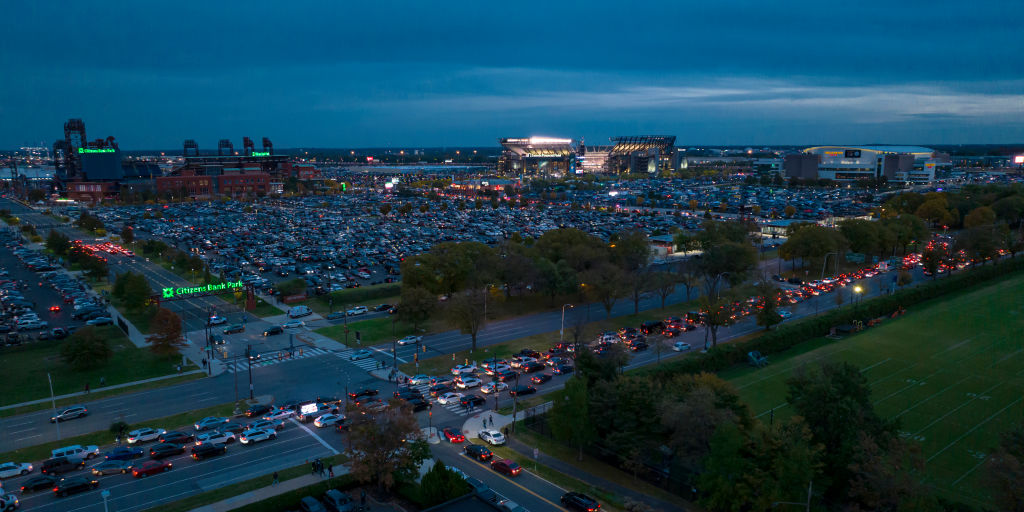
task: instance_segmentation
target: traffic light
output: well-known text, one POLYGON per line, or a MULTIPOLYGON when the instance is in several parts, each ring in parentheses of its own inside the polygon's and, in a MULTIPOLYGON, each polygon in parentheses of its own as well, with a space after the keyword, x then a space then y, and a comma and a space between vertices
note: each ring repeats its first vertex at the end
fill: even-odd
POLYGON ((418 363, 418 353, 414 353, 414 362, 418 363))

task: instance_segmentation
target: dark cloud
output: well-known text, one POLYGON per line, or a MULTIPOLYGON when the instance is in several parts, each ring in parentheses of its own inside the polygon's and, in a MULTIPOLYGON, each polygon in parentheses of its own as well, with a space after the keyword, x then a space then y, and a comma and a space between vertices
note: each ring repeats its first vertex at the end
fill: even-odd
POLYGON ((683 143, 796 143, 823 137, 881 140, 912 135, 920 142, 1007 141, 1024 139, 1024 71, 1019 24, 1024 3, 987 1, 761 2, 728 0, 712 2, 426 2, 176 2, 170 5, 128 1, 103 3, 9 2, 0 8, 0 28, 6 36, 0 64, 7 76, 0 86, 0 147, 59 136, 62 120, 77 115, 100 133, 113 133, 129 147, 174 147, 186 136, 212 142, 225 136, 270 135, 280 146, 489 144, 502 135, 545 133, 603 138, 623 132, 675 133, 683 143))

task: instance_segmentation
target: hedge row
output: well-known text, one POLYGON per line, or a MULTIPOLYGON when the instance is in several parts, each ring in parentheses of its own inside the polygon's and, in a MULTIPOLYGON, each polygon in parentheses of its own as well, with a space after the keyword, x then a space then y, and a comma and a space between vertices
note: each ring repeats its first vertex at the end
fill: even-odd
MULTIPOLYGON (((302 498, 306 496, 313 496, 320 500, 326 491, 333 488, 343 491, 348 491, 357 487, 358 483, 349 473, 328 481, 323 481, 278 495, 269 497, 261 501, 236 509, 242 512, 279 512, 287 510, 298 510, 302 498)), ((353 496, 357 501, 359 496, 353 496)))
POLYGON ((945 295, 964 291, 968 289, 994 280, 1007 278, 1010 274, 1024 270, 1024 258, 1007 260, 978 267, 912 287, 900 290, 893 294, 865 300, 853 307, 847 307, 831 310, 821 315, 779 325, 776 329, 748 341, 719 345, 705 354, 696 354, 654 367, 641 369, 637 373, 659 376, 705 372, 717 373, 738 364, 747 364, 747 352, 759 351, 764 355, 777 354, 803 343, 829 334, 831 328, 851 323, 856 320, 866 322, 871 319, 890 315, 901 307, 905 308, 945 295))

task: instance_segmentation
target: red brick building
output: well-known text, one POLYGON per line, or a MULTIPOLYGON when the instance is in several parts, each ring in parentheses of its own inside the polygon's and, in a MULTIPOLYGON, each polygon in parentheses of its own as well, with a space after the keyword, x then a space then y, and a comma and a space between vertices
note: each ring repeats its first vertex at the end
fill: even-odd
POLYGON ((155 179, 157 195, 162 198, 169 195, 178 198, 186 197, 197 198, 207 198, 212 196, 214 192, 214 179, 210 176, 198 176, 190 172, 189 173, 175 176, 166 176, 155 179))
POLYGON ((227 174, 216 177, 217 181, 217 190, 220 195, 233 197, 246 196, 265 195, 269 192, 270 175, 263 172, 247 172, 238 174, 227 174))

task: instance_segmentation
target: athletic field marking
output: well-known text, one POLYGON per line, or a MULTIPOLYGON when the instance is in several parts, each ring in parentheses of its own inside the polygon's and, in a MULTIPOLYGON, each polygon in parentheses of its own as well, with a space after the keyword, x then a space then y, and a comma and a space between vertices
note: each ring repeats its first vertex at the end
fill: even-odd
POLYGON ((941 450, 930 457, 925 462, 929 462, 971 433, 979 428, 1009 408, 1024 400, 1024 397, 1020 397, 1014 401, 982 421, 953 441, 941 450))
POLYGON ((963 403, 959 406, 951 410, 942 416, 934 420, 930 423, 918 431, 913 433, 916 435, 926 430, 936 423, 944 419, 958 410, 973 402, 978 399, 977 396, 986 394, 1003 383, 998 383, 967 401, 963 403))
POLYGON ((861 372, 862 373, 875 367, 885 363, 891 360, 893 358, 887 358, 883 360, 864 368, 860 370, 861 372))
POLYGON ((937 357, 949 351, 954 350, 965 344, 966 344, 973 340, 971 338, 967 338, 962 341, 951 346, 940 352, 935 353, 931 356, 932 358, 937 357))
MULTIPOLYGON (((784 402, 781 404, 773 408, 767 410, 754 417, 759 418, 767 414, 776 409, 778 409, 788 405, 788 402, 784 402)), ((891 360, 891 358, 887 358, 884 360, 864 368, 860 370, 861 373, 872 368, 891 360)), ((869 383, 869 386, 871 386, 875 383, 869 383)), ((874 382, 879 382, 878 380, 874 382)))
POLYGON ((910 407, 905 409, 901 412, 893 417, 893 419, 897 419, 904 414, 927 402, 933 398, 942 394, 946 391, 955 386, 971 378, 971 376, 968 376, 950 385, 922 400, 918 402, 914 405, 910 407))
POLYGON ((951 484, 953 486, 957 485, 961 481, 976 470, 979 467, 987 461, 987 455, 986 457, 982 457, 980 461, 969 470, 962 475, 951 484))
POLYGON ((1003 362, 1021 353, 1022 352, 1024 352, 1024 348, 1022 348, 1002 358, 994 364, 998 364, 1003 362))
POLYGON ((922 386, 926 384, 928 379, 937 374, 943 372, 941 369, 928 375, 921 379, 906 379, 907 385, 900 389, 888 395, 872 402, 876 405, 887 399, 902 393, 909 389, 922 386))

